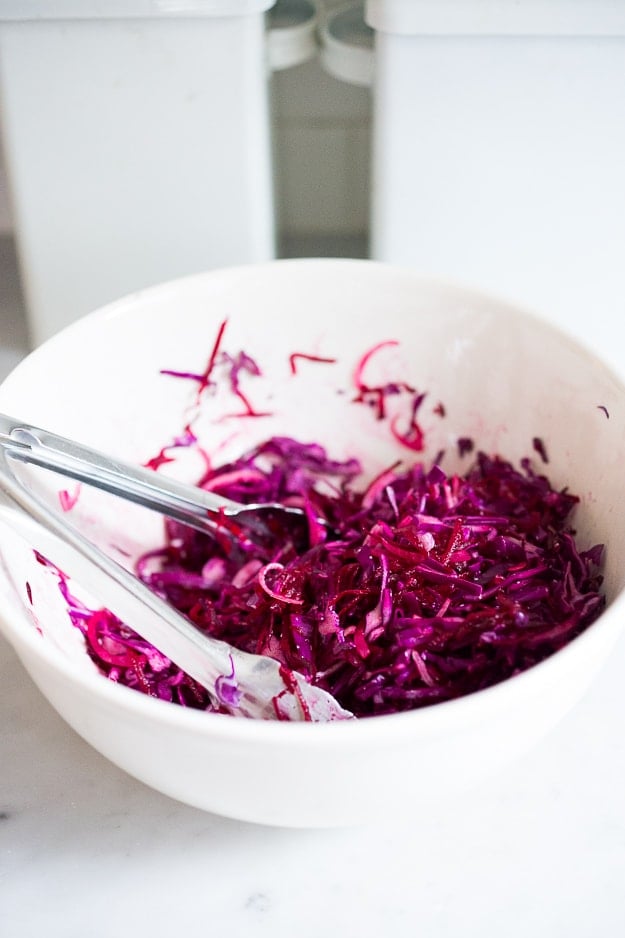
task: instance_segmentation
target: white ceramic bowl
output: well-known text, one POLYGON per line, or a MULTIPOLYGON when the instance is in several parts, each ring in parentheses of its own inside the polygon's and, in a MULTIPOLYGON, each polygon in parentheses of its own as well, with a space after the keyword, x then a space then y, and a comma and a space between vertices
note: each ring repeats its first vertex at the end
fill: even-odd
MULTIPOLYGON (((549 476, 556 487, 567 485, 582 498, 575 519, 581 544, 605 543, 607 608, 597 622, 558 654, 522 675, 471 696, 410 713, 322 725, 246 721, 184 709, 114 684, 96 673, 66 615, 56 584, 2 518, 0 543, 3 631, 45 696, 74 729, 114 763, 160 791, 195 806, 232 817, 278 825, 321 826, 344 824, 393 815, 410 816, 439 798, 443 802, 526 750, 577 701, 610 649, 622 624, 625 577, 625 500, 622 496, 622 468, 625 463, 625 388, 600 361, 549 325, 500 301, 370 261, 291 261, 206 273, 135 294, 83 319, 32 353, 0 387, 0 410, 141 463, 179 433, 195 397, 194 383, 160 374, 161 369, 202 372, 221 321, 228 319, 223 346, 234 353, 243 349, 259 361, 264 376, 247 380, 246 389, 255 406, 274 415, 257 419, 223 418, 240 404, 228 394, 205 398, 197 424, 204 443, 222 459, 275 432, 323 442, 336 457, 358 456, 371 476, 396 458, 397 444, 368 408, 353 404, 353 371, 358 358, 375 343, 394 339, 371 364, 381 378, 405 379, 428 393, 422 416, 430 455, 445 447, 452 468, 458 436, 473 436, 481 448, 517 460, 532 453, 532 438, 542 437, 550 455, 549 476), (332 365, 300 359, 296 376, 289 369, 289 355, 296 352, 337 359, 332 365), (446 406, 444 420, 433 411, 439 400, 446 406), (28 581, 35 601, 29 603, 24 582, 28 581)), ((159 519, 119 500, 105 508, 96 493, 82 494, 73 517, 100 544, 130 559, 162 538, 159 519)), ((173 470, 191 481, 199 467, 186 451, 173 470)))

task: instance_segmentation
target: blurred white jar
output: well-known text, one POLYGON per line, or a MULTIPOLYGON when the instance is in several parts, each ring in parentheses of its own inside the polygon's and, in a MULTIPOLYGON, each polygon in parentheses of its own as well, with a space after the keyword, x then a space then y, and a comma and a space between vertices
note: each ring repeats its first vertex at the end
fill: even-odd
MULTIPOLYGON (((35 345, 83 314, 119 296, 159 281, 213 267, 271 259, 275 253, 268 92, 268 61, 265 13, 276 0, 56 0, 0 0, 0 82, 5 150, 14 223, 26 299, 31 340, 35 345)), ((284 30, 273 41, 289 42, 290 31, 284 30)), ((287 62, 297 64, 297 52, 287 62)))
POLYGON ((546 312, 560 325, 569 328, 620 368, 625 367, 625 4, 601 0, 435 0, 369 0, 365 14, 376 35, 373 116, 372 255, 482 285, 546 312))

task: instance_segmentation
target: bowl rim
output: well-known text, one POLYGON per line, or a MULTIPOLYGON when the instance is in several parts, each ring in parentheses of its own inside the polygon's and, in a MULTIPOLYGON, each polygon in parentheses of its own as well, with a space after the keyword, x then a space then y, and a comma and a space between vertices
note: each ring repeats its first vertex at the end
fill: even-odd
MULTIPOLYGON (((32 652, 47 667, 115 708, 204 735, 258 743, 284 742, 343 747, 348 740, 375 738, 380 745, 391 744, 399 735, 429 736, 447 728, 461 730, 464 725, 514 702, 517 697, 531 695, 532 689, 557 676, 560 662, 583 653, 586 646, 596 640, 598 633, 611 630, 614 642, 621 631, 620 622, 625 620, 625 587, 586 630, 550 656, 525 671, 467 695, 404 712, 329 723, 316 723, 251 720, 185 707, 152 697, 110 680, 94 668, 93 672, 76 670, 70 659, 41 635, 15 607, 0 612, 0 630, 35 681, 27 660, 32 652)), ((472 298, 536 324, 583 355, 592 365, 599 368, 614 382, 625 398, 625 384, 619 373, 596 352, 566 330, 548 320, 545 315, 498 295, 450 278, 424 274, 411 267, 368 259, 311 257, 282 259, 218 268, 171 279, 128 294, 89 313, 51 337, 26 356, 0 384, 0 396, 22 369, 66 340, 67 335, 90 329, 94 323, 127 314, 132 307, 180 287, 261 270, 305 267, 366 269, 379 272, 383 276, 402 277, 419 287, 433 288, 472 298)))
POLYGON ((27 618, 15 609, 2 613, 2 633, 36 684, 37 680, 30 668, 29 658, 32 653, 49 669, 114 709, 159 722, 203 736, 266 744, 283 742, 341 747, 364 738, 391 746, 398 736, 429 737, 448 730, 462 731, 464 727, 495 713, 502 714, 519 699, 531 699, 533 689, 540 690, 546 683, 556 687, 561 665, 571 658, 583 655, 586 647, 595 642, 599 632, 611 631, 611 639, 614 643, 622 631, 622 623, 625 619, 625 591, 623 591, 586 630, 558 651, 525 671, 482 689, 460 697, 404 712, 320 723, 253 720, 186 707, 146 695, 124 685, 118 684, 97 671, 77 670, 68 658, 33 627, 23 628, 27 618))

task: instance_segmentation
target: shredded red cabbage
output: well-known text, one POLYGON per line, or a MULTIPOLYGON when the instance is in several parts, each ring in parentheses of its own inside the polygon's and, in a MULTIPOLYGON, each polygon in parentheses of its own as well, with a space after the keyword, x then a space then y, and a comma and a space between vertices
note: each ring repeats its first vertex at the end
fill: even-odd
MULTIPOLYGON (((466 474, 448 476, 439 466, 390 467, 362 491, 353 483, 360 470, 357 460, 334 462, 318 444, 304 444, 288 438, 272 438, 240 459, 209 472, 204 485, 242 502, 278 501, 304 506, 308 520, 307 544, 300 544, 301 532, 278 527, 274 538, 255 549, 247 539, 234 549, 177 523, 168 522, 166 546, 143 557, 138 572, 144 581, 205 631, 241 649, 270 656, 332 693, 343 706, 359 716, 403 711, 467 694, 511 677, 551 655, 586 628, 604 607, 599 571, 602 547, 579 551, 569 517, 578 499, 565 490, 558 491, 524 459, 519 470, 505 460, 480 453, 466 474)), ((166 699, 206 708, 213 706, 207 694, 109 613, 97 612, 88 619, 84 630, 92 656, 110 677, 166 699)), ((236 684, 224 677, 224 692, 236 694, 236 684)))
MULTIPOLYGON (((579 499, 564 489, 557 492, 526 458, 519 467, 479 451, 464 475, 447 475, 440 466, 440 453, 429 467, 419 461, 406 470, 399 461, 378 474, 364 489, 356 483, 362 470, 358 460, 335 461, 319 443, 302 443, 288 437, 273 437, 234 462, 215 468, 209 458, 200 486, 241 502, 279 502, 304 508, 304 526, 275 522, 271 536, 258 543, 232 523, 222 537, 213 538, 171 521, 166 524, 166 544, 140 558, 137 571, 143 581, 209 634, 244 650, 271 656, 281 663, 286 687, 292 671, 299 671, 357 716, 394 713, 462 696, 509 678, 543 660, 583 631, 602 611, 601 544, 581 551, 576 544, 570 516, 579 499)), ((219 678, 214 697, 107 610, 90 611, 71 595, 66 578, 56 570, 74 624, 82 630, 91 657, 109 678, 160 698, 196 708, 222 711, 236 704, 238 692, 234 671, 219 678)), ((371 407, 377 420, 387 419, 388 398, 399 396, 408 406, 388 420, 390 432, 402 449, 422 451, 425 437, 417 416, 426 396, 406 382, 372 378, 381 356, 399 344, 393 339, 374 344, 359 360, 353 374, 354 403, 371 407)), ((203 394, 224 379, 243 410, 227 416, 260 417, 241 381, 263 374, 254 359, 242 352, 234 356, 223 349, 224 321, 202 373, 168 370, 161 373, 194 382, 196 413, 203 394)), ((198 445, 191 416, 182 433, 146 464, 155 469, 172 459, 172 449, 198 445)), ((336 359, 295 352, 288 361, 295 377, 299 360, 332 365, 336 359)), ((474 453, 474 440, 461 436, 456 442, 459 457, 474 453)), ((544 464, 549 460, 544 442, 536 436, 531 445, 544 464)), ((441 401, 432 412, 444 419, 446 411, 441 401)))

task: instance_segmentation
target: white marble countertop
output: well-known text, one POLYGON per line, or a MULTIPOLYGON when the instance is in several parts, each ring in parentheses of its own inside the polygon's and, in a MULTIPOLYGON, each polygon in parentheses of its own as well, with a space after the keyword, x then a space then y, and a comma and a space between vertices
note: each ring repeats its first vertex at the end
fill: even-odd
POLYGON ((141 934, 156 938, 183 934, 243 936, 427 936, 572 938, 625 935, 625 732, 625 637, 593 688, 553 733, 530 754, 473 793, 433 814, 424 803, 418 821, 399 826, 380 825, 337 831, 304 831, 263 828, 218 818, 169 800, 122 773, 82 741, 50 708, 5 642, 0 638, 0 934, 9 938, 98 938, 141 934))

